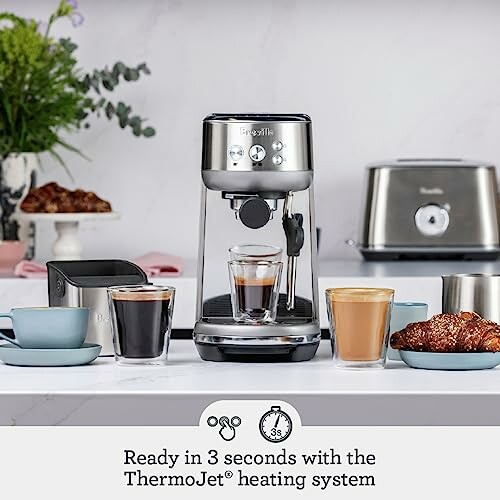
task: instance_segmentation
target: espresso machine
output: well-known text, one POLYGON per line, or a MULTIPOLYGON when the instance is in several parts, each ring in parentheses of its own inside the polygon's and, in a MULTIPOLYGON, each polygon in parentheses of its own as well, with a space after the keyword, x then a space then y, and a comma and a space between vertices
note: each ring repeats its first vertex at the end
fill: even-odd
POLYGON ((312 138, 310 117, 300 114, 211 114, 203 120, 202 175, 197 303, 197 319, 194 329, 194 341, 202 359, 214 361, 304 361, 314 357, 321 338, 318 313, 317 256, 316 230, 314 215, 312 138), (279 292, 276 319, 270 323, 246 324, 233 320, 228 270, 229 248, 240 244, 269 245, 283 249, 283 275, 279 292))

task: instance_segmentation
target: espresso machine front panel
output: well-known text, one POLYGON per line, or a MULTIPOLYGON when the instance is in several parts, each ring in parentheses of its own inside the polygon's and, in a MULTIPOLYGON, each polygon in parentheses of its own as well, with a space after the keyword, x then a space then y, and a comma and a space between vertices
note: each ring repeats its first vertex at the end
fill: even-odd
POLYGON ((203 359, 215 361, 234 360, 307 360, 314 356, 321 336, 319 325, 316 264, 316 233, 314 221, 313 174, 311 128, 310 118, 305 115, 218 115, 207 116, 203 125, 202 177, 203 183, 200 222, 197 322, 194 331, 194 338, 199 352, 203 359), (280 286, 276 321, 258 324, 251 324, 234 321, 232 313, 228 267, 229 249, 234 245, 271 245, 283 249, 283 274, 280 286))
POLYGON ((203 127, 202 174, 203 181, 207 188, 222 191, 274 191, 283 192, 304 190, 312 183, 312 148, 310 119, 305 115, 226 115, 216 114, 206 118, 203 127))

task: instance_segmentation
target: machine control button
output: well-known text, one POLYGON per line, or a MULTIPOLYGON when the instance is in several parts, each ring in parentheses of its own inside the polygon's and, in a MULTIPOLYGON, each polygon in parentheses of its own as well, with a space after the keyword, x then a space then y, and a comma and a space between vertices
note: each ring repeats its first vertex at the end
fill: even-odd
POLYGON ((438 204, 428 204, 420 207, 415 214, 415 223, 417 228, 422 235, 430 237, 440 236, 445 233, 449 225, 450 220, 449 213, 444 207, 438 204))
POLYGON ((231 159, 232 160, 236 162, 242 159, 244 155, 244 151, 242 147, 238 145, 231 145, 228 151, 228 154, 231 159))
POLYGON ((251 147, 249 151, 249 155, 251 159, 255 162, 261 162, 266 156, 266 151, 264 147, 260 145, 256 144, 251 147))
POLYGON ((283 161, 283 157, 281 155, 277 154, 272 157, 273 164, 274 163, 276 165, 280 165, 283 161))
POLYGON ((272 147, 274 151, 281 151, 283 148, 283 143, 280 141, 275 141, 272 143, 272 147))

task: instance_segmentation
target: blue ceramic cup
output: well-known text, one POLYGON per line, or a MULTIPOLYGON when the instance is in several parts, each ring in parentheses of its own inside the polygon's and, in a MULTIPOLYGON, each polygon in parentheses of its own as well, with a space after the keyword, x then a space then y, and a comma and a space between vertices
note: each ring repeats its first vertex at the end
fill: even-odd
POLYGON ((22 348, 41 349, 73 349, 81 347, 84 342, 87 333, 89 314, 89 309, 84 307, 36 307, 32 308, 13 308, 10 313, 0 313, 0 317, 7 317, 12 320, 15 340, 11 339, 0 333, 0 337, 22 348))
MULTIPOLYGON (((427 320, 428 306, 426 303, 410 302, 394 302, 391 318, 390 329, 390 337, 395 332, 399 331, 405 328, 408 324, 427 320)), ((399 351, 395 350, 390 347, 390 339, 387 354, 388 358, 392 360, 401 360, 399 351)))

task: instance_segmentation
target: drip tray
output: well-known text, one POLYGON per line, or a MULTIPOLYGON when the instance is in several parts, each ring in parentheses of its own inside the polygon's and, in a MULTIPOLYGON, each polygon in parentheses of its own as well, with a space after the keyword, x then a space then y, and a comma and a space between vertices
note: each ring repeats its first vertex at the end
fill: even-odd
MULTIPOLYGON (((300 297, 296 297, 295 303, 295 307, 293 311, 288 311, 286 307, 287 298, 285 294, 280 294, 278 300, 277 317, 276 319, 279 323, 280 320, 290 320, 294 318, 302 319, 305 318, 312 318, 312 304, 310 300, 300 297)), ((230 294, 225 294, 206 300, 203 305, 203 318, 232 318, 232 307, 230 294)))
POLYGON ((206 361, 225 362, 276 363, 274 362, 295 362, 308 361, 314 357, 320 342, 293 346, 288 345, 280 346, 260 346, 250 345, 246 346, 230 345, 216 345, 196 342, 196 346, 201 358, 206 361))

